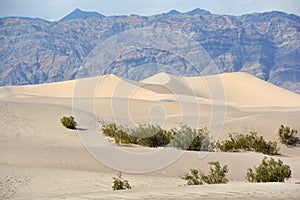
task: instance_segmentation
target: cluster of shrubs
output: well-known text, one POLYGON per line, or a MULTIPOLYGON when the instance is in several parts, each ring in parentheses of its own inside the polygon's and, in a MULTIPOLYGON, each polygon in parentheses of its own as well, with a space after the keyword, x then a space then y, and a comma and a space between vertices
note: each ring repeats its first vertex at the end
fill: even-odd
MULTIPOLYGON (((254 169, 249 168, 247 172, 245 177, 248 182, 283 182, 291 177, 291 171, 289 166, 285 164, 279 159, 277 161, 272 158, 268 160, 265 156, 261 163, 258 167, 254 166, 254 169)), ((205 183, 210 184, 219 184, 228 182, 226 175, 229 170, 226 164, 223 168, 218 161, 214 162, 209 162, 210 170, 209 174, 205 175, 202 171, 195 169, 191 169, 190 172, 185 175, 182 179, 186 180, 188 185, 201 185, 205 183)))
POLYGON ((239 150, 249 151, 262 152, 260 153, 271 155, 278 155, 279 153, 279 149, 276 142, 266 141, 265 140, 262 136, 258 136, 256 132, 249 132, 251 133, 245 135, 241 134, 233 133, 235 134, 229 134, 229 139, 224 141, 218 141, 215 146, 216 149, 221 151, 228 152, 241 151, 239 150))
MULTIPOLYGON (((102 130, 105 135, 113 138, 117 144, 121 143, 126 144, 132 143, 150 147, 168 146, 180 149, 195 151, 212 151, 214 148, 218 150, 227 152, 230 151, 238 151, 242 150, 259 152, 270 155, 279 155, 279 149, 276 142, 267 141, 266 142, 262 136, 258 136, 256 132, 251 132, 245 135, 236 133, 232 134, 229 134, 229 140, 219 141, 214 145, 209 136, 209 132, 207 128, 197 129, 193 129, 186 125, 181 125, 178 129, 174 128, 168 131, 161 128, 160 126, 146 123, 134 128, 129 128, 116 125, 116 122, 102 125, 102 130)), ((280 159, 276 161, 272 158, 268 160, 266 156, 258 167, 254 166, 254 169, 249 168, 246 175, 246 180, 249 182, 283 182, 287 179, 291 178, 291 171, 289 166, 283 163, 280 159)), ((222 167, 218 161, 214 162, 209 162, 210 168, 209 174, 205 175, 201 170, 193 169, 182 178, 186 180, 188 185, 201 185, 205 183, 212 184, 227 183, 228 179, 225 177, 229 170, 227 166, 222 167)), ((299 143, 299 139, 295 135, 298 131, 287 126, 281 125, 278 131, 279 140, 284 144, 289 145, 295 145, 299 143)), ((123 178, 120 171, 116 177, 113 177, 113 183, 112 190, 118 190, 131 189, 129 182, 123 178)), ((68 117, 62 117, 60 121, 63 126, 70 129, 76 129, 77 123, 72 115, 68 117)))
MULTIPOLYGON (((168 131, 162 129, 160 126, 147 124, 142 124, 135 128, 129 129, 112 123, 103 125, 102 129, 104 134, 115 139, 116 143, 133 143, 151 147, 164 146, 168 145, 177 148, 182 149, 199 151, 202 150, 212 151, 214 147, 213 143, 211 142, 207 128, 199 129, 193 129, 185 125, 181 125, 178 129, 174 128, 168 131)), ((256 132, 251 132, 245 135, 239 134, 229 134, 229 140, 215 143, 215 148, 222 151, 238 151, 242 150, 260 152, 265 154, 274 155, 279 154, 279 149, 276 142, 266 142, 262 136, 258 136, 256 132)), ((283 182, 292 177, 290 166, 286 165, 279 158, 277 161, 271 158, 264 157, 261 163, 258 167, 250 168, 248 169, 245 177, 248 182, 283 182)), ((185 174, 185 176, 181 178, 187 181, 187 185, 218 184, 229 182, 225 175, 229 172, 227 165, 223 166, 222 167, 218 161, 208 163, 210 166, 210 170, 208 174, 204 174, 201 170, 194 169, 190 169, 190 173, 185 174)), ((278 132, 280 140, 283 144, 289 145, 293 145, 299 140, 295 136, 297 130, 281 125, 278 132)), ((117 177, 113 177, 114 181, 112 186, 113 190, 117 190, 132 189, 128 181, 123 179, 120 172, 117 177)))
POLYGON ((204 183, 210 184, 214 184, 227 183, 228 181, 227 177, 226 179, 226 175, 228 172, 228 168, 226 164, 224 167, 221 167, 220 163, 218 161, 214 162, 213 161, 208 163, 210 166, 210 170, 209 174, 205 175, 202 171, 195 169, 191 169, 190 172, 192 174, 187 173, 184 177, 181 178, 187 181, 187 185, 201 185, 204 183))
MULTIPOLYGON (((254 166, 254 169, 249 168, 245 177, 248 182, 283 182, 291 177, 291 171, 289 166, 285 164, 279 159, 277 161, 272 158, 268 159, 264 157, 261 164, 258 167, 254 166)), ((208 184, 224 184, 229 182, 226 176, 229 170, 227 165, 223 166, 222 167, 218 161, 207 162, 210 166, 210 170, 208 174, 204 174, 201 170, 194 169, 190 169, 190 173, 186 173, 182 179, 186 180, 188 185, 201 185, 205 183, 208 184)), ((113 183, 112 190, 122 190, 131 189, 131 185, 130 185, 128 180, 125 180, 122 176, 121 172, 118 172, 117 177, 113 177, 113 183)))
MULTIPOLYGON (((120 144, 137 144, 150 147, 168 146, 180 149, 194 151, 213 151, 213 149, 219 150, 225 152, 231 152, 243 150, 244 151, 252 151, 259 152, 270 155, 276 155, 280 154, 276 142, 266 141, 262 136, 258 136, 256 132, 251 132, 245 135, 236 133, 229 134, 229 140, 218 141, 214 144, 209 136, 209 132, 207 128, 197 129, 193 129, 186 125, 181 124, 179 128, 174 128, 168 131, 161 128, 160 126, 147 123, 141 124, 137 127, 133 128, 129 128, 118 125, 115 123, 111 123, 102 125, 102 130, 105 135, 114 138, 115 143, 120 144)), ((281 125, 278 131, 279 140, 284 144, 294 146, 300 143, 300 140, 295 135, 298 131, 287 126, 281 125)), ((67 128, 72 129, 76 129, 77 123, 73 116, 65 117, 65 116, 60 119, 61 124, 67 128)))
MULTIPOLYGON (((229 134, 229 140, 222 141, 218 141, 215 145, 215 149, 226 152, 231 151, 238 151, 242 150, 247 151, 252 151, 259 152, 270 155, 279 155, 279 149, 276 142, 267 141, 266 142, 262 136, 258 136, 256 132, 251 132, 245 135, 241 134, 229 134)), ((286 165, 279 158, 277 161, 272 158, 269 159, 265 156, 261 163, 258 167, 250 168, 248 169, 245 177, 248 182, 283 182, 291 177, 291 171, 290 166, 286 165)), ((188 185, 201 185, 205 183, 212 184, 227 183, 226 173, 228 173, 228 169, 226 165, 222 168, 219 162, 209 162, 210 166, 210 171, 208 175, 206 175, 199 170, 195 169, 190 169, 190 174, 188 173, 182 178, 186 180, 188 185)), ((287 126, 281 125, 278 131, 278 135, 280 140, 283 144, 290 145, 296 145, 299 143, 299 139, 295 135, 298 131, 287 126)))
MULTIPOLYGON (((138 125, 138 127, 130 128, 113 123, 103 124, 102 129, 103 133, 107 136, 113 138, 116 144, 138 144, 144 146, 152 147, 167 146, 185 150, 196 151, 210 151, 217 150, 225 152, 246 151, 254 151, 269 155, 279 155, 280 153, 276 142, 266 141, 262 136, 258 136, 256 132, 251 132, 248 134, 239 134, 237 133, 229 134, 229 139, 222 141, 218 141, 214 144, 210 136, 207 128, 195 129, 183 124, 180 124, 179 128, 175 128, 168 130, 163 130, 160 126, 147 123, 138 125)), ((288 145, 295 145, 300 140, 294 136, 297 132, 297 131, 286 126, 281 125, 278 132, 279 138, 282 143, 288 145)))
POLYGON ((138 144, 144 146, 152 147, 167 146, 176 148, 181 149, 193 151, 201 151, 199 150, 211 151, 213 148, 213 143, 210 141, 208 129, 207 128, 199 129, 193 129, 185 125, 180 125, 179 129, 175 128, 168 131, 161 128, 160 126, 146 123, 145 124, 141 124, 137 127, 133 128, 129 128, 112 123, 102 125, 102 130, 104 134, 109 137, 114 138, 115 143, 118 144, 122 143, 123 144, 138 144))
POLYGON ((109 137, 114 138, 115 143, 118 144, 122 143, 123 144, 138 144, 143 146, 154 147, 164 146, 170 143, 171 138, 170 133, 162 129, 160 126, 151 124, 140 124, 138 127, 134 128, 127 128, 123 126, 119 126, 114 123, 110 123, 108 124, 104 124, 102 127, 103 134, 109 137))

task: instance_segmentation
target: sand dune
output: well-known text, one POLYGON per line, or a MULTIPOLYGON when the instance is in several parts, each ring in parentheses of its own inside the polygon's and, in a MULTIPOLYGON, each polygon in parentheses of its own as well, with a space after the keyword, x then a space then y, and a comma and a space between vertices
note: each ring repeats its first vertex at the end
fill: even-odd
MULTIPOLYGON (((179 77, 161 73, 139 82, 131 81, 112 75, 38 85, 0 87, 0 198, 34 199, 111 199, 120 198, 135 199, 148 198, 161 199, 212 198, 225 199, 229 197, 244 198, 271 199, 291 198, 297 199, 300 195, 300 186, 294 183, 300 181, 300 148, 289 148, 280 144, 282 156, 276 157, 290 165, 293 173, 289 183, 281 184, 247 184, 244 179, 247 168, 259 164, 264 155, 257 153, 225 153, 215 152, 207 154, 196 152, 179 152, 179 158, 160 169, 147 173, 136 174, 124 173, 125 176, 133 186, 133 191, 111 192, 112 177, 116 175, 117 170, 94 158, 83 145, 83 139, 93 133, 97 134, 92 144, 97 144, 101 133, 99 120, 112 121, 133 125, 143 122, 155 123, 169 129, 182 122, 194 127, 221 127, 220 131, 210 130, 216 139, 228 138, 228 132, 247 133, 254 130, 269 140, 279 142, 276 133, 281 123, 300 130, 300 95, 284 90, 245 73, 235 73, 198 77, 179 77), (180 177, 194 167, 206 172, 208 168, 207 162, 217 160, 229 167, 228 177, 231 183, 227 185, 190 187, 184 186, 185 182, 180 177), (78 131, 69 130, 61 126, 59 121, 61 116, 74 115, 78 123, 78 131)), ((142 155, 162 150, 137 147, 117 147, 124 151, 138 155, 142 155)), ((113 148, 107 139, 104 148, 113 148)), ((139 165, 133 162, 128 165, 139 165)))
POLYGON ((209 88, 209 85, 219 79, 222 83, 222 88, 217 88, 224 91, 226 98, 226 102, 244 106, 300 106, 300 97, 299 95, 283 89, 243 72, 237 72, 224 74, 198 77, 179 77, 164 73, 160 73, 154 76, 148 78, 140 82, 137 82, 118 77, 114 75, 106 75, 99 77, 95 77, 83 79, 37 85, 21 86, 9 86, 0 88, 0 97, 73 97, 78 94, 80 95, 74 97, 119 97, 145 100, 150 96, 168 95, 173 96, 191 96, 199 98, 212 98, 211 93, 214 88, 209 88), (87 90, 92 90, 94 94, 85 94, 84 89, 79 87, 83 87, 87 90), (78 92, 73 90, 79 90, 78 92))

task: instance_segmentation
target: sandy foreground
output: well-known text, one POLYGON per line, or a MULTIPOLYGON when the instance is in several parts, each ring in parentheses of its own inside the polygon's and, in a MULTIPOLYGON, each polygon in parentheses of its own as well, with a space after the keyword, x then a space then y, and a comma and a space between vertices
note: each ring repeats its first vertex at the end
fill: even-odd
POLYGON ((202 77, 178 77, 161 73, 140 82, 134 82, 111 75, 49 84, 0 88, 0 199, 254 199, 299 199, 300 193, 300 167, 300 147, 289 148, 280 144, 276 134, 281 123, 300 130, 300 95, 284 90, 245 73, 234 73, 202 77), (248 168, 259 164, 265 155, 251 152, 229 153, 216 152, 206 153, 180 151, 173 149, 166 149, 168 157, 163 158, 152 156, 157 152, 163 151, 163 148, 154 149, 142 147, 117 147, 101 136, 100 126, 103 121, 113 121, 130 125, 145 122, 155 123, 167 128, 171 128, 182 122, 196 128, 208 127, 214 140, 227 138, 229 132, 248 133, 253 130, 268 140, 277 141, 280 147, 281 156, 274 156, 275 159, 279 158, 291 167, 293 177, 286 183, 272 183, 256 184, 246 183, 245 176, 248 168), (229 166, 229 184, 193 186, 185 186, 185 181, 180 178, 193 167, 208 172, 208 161, 218 161, 229 166), (123 175, 134 189, 126 191, 111 191, 112 179, 119 171, 124 171, 123 175), (79 129, 75 131, 64 128, 59 121, 61 117, 74 115, 79 129), (129 157, 118 156, 116 148, 129 157), (86 148, 87 143, 89 147, 102 147, 95 151, 91 148, 86 148), (111 165, 104 159, 115 160, 111 165), (153 160, 144 159, 148 154, 153 160))

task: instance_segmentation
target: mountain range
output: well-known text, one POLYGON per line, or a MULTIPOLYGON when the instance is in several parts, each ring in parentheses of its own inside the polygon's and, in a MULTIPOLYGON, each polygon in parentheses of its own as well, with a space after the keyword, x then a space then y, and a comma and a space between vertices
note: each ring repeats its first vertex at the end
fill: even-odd
POLYGON ((261 13, 246 14, 241 16, 221 15, 213 14, 200 8, 184 13, 174 10, 164 13, 151 16, 132 15, 128 16, 105 16, 96 12, 88 12, 77 9, 58 21, 49 21, 37 18, 17 17, 10 17, 0 18, 0 81, 0 86, 11 85, 35 84, 60 81, 106 74, 113 74, 133 80, 141 80, 161 71, 176 75, 195 76, 240 71, 249 73, 259 78, 296 93, 300 93, 300 16, 276 11, 261 13))

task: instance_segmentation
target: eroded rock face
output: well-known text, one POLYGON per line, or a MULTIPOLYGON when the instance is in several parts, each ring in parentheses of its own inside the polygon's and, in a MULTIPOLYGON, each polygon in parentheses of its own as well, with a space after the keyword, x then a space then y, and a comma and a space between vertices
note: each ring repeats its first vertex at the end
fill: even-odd
POLYGON ((51 22, 40 19, 19 18, 15 17, 0 19, 0 85, 13 85, 32 84, 59 81, 111 73, 134 80, 141 80, 160 71, 165 71, 174 75, 195 76, 227 72, 244 71, 289 90, 300 93, 300 17, 280 12, 257 13, 240 16, 216 15, 200 9, 196 9, 186 13, 181 13, 173 10, 166 14, 161 14, 147 17, 134 15, 106 17, 100 14, 76 10, 59 21, 51 22))

